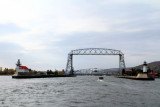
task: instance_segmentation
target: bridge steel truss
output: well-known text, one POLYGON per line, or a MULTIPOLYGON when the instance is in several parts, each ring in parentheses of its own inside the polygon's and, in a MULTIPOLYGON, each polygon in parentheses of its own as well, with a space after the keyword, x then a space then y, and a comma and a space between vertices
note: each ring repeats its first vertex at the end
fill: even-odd
POLYGON ((73 55, 119 55, 119 71, 120 75, 122 74, 122 70, 125 70, 125 66, 124 55, 121 51, 112 49, 100 48, 84 48, 86 49, 82 49, 72 50, 68 55, 68 57, 66 69, 66 73, 71 74, 75 73, 74 72, 73 67, 73 55))

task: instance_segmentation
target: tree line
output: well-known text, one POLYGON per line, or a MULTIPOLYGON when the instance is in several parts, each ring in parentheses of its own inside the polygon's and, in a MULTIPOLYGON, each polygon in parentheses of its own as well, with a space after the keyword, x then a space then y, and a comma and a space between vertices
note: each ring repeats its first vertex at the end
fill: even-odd
POLYGON ((0 71, 0 75, 12 75, 17 71, 14 69, 5 68, 5 69, 0 71))

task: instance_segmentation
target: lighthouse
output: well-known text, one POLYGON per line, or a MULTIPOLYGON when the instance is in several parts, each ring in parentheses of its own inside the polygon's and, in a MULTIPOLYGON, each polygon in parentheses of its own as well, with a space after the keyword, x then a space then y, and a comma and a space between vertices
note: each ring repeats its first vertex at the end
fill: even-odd
POLYGON ((29 72, 29 71, 28 67, 24 66, 23 67, 20 61, 20 60, 19 58, 16 64, 16 73, 21 72, 29 72))
POLYGON ((148 62, 144 61, 143 68, 143 73, 147 73, 147 63, 148 62))
POLYGON ((17 67, 20 67, 21 65, 20 60, 19 58, 16 64, 17 67))

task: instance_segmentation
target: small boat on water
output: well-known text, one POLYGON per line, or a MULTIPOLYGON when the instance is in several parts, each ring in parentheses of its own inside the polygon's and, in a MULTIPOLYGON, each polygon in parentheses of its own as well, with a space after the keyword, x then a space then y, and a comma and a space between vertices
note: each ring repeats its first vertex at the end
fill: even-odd
POLYGON ((99 77, 98 81, 103 81, 104 77, 99 77))
POLYGON ((104 78, 103 77, 99 77, 99 80, 103 80, 104 78))

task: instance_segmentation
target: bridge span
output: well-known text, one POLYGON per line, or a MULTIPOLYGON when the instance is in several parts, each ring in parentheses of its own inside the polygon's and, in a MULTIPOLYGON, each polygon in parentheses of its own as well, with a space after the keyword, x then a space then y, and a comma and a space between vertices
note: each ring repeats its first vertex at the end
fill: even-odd
POLYGON ((66 73, 71 74, 73 74, 74 70, 73 69, 73 55, 119 55, 119 74, 122 74, 122 70, 125 70, 125 66, 124 55, 120 50, 109 49, 103 48, 84 48, 84 49, 70 50, 72 51, 68 53, 68 56, 66 70, 65 69, 66 73))

